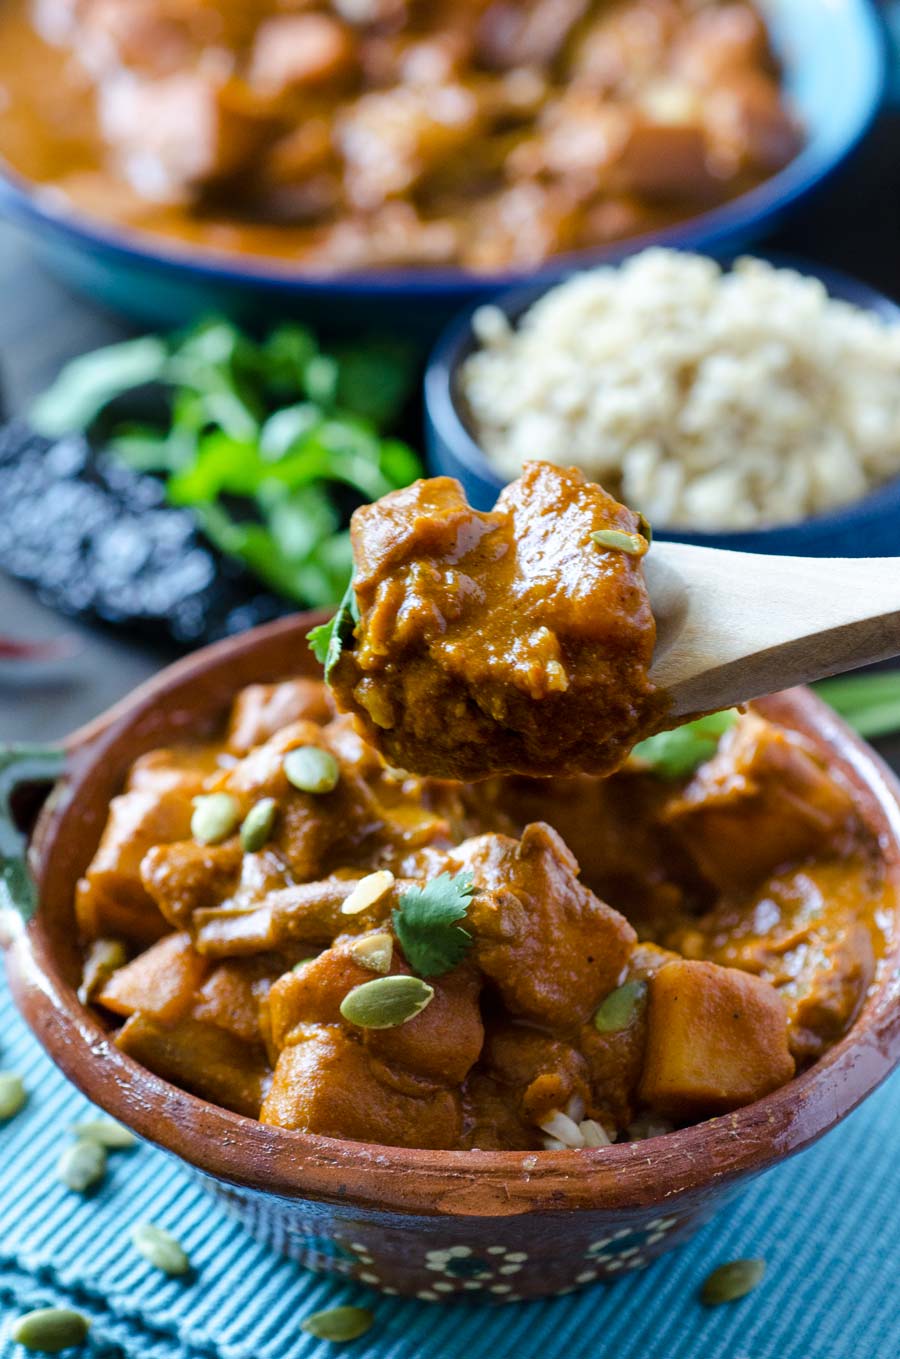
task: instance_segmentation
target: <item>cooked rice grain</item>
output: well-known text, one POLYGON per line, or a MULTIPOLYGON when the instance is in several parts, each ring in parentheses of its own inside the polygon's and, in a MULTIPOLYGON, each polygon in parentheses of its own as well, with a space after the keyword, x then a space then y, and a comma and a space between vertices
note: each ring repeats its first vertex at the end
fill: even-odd
POLYGON ((460 377, 477 439, 504 478, 518 477, 524 462, 537 458, 579 467, 660 527, 739 529, 795 521, 857 499, 900 471, 900 328, 849 304, 829 298, 821 282, 755 259, 742 259, 728 274, 706 257, 653 248, 616 267, 604 267, 577 275, 540 298, 513 331, 497 307, 480 308, 473 323, 482 347, 465 362, 460 377))

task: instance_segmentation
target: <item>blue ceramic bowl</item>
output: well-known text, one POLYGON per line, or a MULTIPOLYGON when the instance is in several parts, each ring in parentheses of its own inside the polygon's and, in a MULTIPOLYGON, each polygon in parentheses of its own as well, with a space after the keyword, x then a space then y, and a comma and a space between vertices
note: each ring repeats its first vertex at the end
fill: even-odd
MULTIPOLYGON (((102 304, 151 325, 175 325, 218 310, 245 322, 282 315, 300 316, 333 332, 378 328, 411 335, 432 336, 460 306, 525 280, 523 275, 473 276, 458 270, 407 270, 314 279, 273 263, 228 258, 195 251, 168 249, 162 240, 139 236, 65 211, 56 199, 12 174, 0 175, 0 211, 23 224, 46 262, 69 283, 102 304)), ((601 259, 615 259, 653 241, 729 256, 759 238, 831 174, 856 146, 880 105, 886 78, 886 31, 872 0, 760 0, 784 66, 787 89, 808 133, 804 149, 781 173, 734 201, 663 231, 606 249, 555 259, 531 279, 550 280, 601 259)))
MULTIPOLYGON (((895 479, 860 500, 838 510, 790 524, 744 531, 715 532, 667 531, 664 526, 654 524, 655 537, 713 547, 781 555, 808 556, 900 556, 900 478, 895 479)), ((430 360, 425 380, 425 408, 428 463, 432 473, 456 477, 462 484, 472 505, 488 511, 505 483, 486 458, 466 424, 458 384, 460 365, 476 346, 471 320, 474 307, 470 307, 442 336, 430 360)), ((900 306, 868 286, 841 273, 804 262, 770 257, 774 263, 786 264, 822 281, 831 296, 860 306, 900 325, 900 306)), ((545 284, 510 292, 492 300, 514 323, 549 287, 545 284)))

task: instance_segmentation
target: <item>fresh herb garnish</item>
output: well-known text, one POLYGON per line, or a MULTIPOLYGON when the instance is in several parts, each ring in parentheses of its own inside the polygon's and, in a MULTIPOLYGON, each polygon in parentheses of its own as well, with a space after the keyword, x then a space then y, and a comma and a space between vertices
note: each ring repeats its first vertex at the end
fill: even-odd
POLYGON ((825 680, 815 685, 815 692, 842 716, 861 735, 867 738, 878 738, 900 731, 900 671, 889 670, 825 680))
POLYGON ((675 780, 689 776, 702 763, 715 754, 721 737, 737 722, 740 713, 735 709, 727 709, 698 719, 669 731, 663 731, 641 742, 632 749, 631 758, 642 765, 649 767, 655 775, 664 779, 675 780))
POLYGON ((355 628, 360 616, 352 579, 347 587, 343 598, 335 614, 329 621, 314 628, 307 635, 307 641, 316 658, 324 668, 324 678, 328 679, 344 648, 352 639, 355 628))
POLYGON ((134 470, 164 477, 169 503, 192 510, 204 535, 225 555, 236 559, 279 594, 310 606, 331 603, 342 594, 353 568, 347 524, 354 505, 374 500, 422 475, 420 462, 409 446, 382 433, 403 409, 414 375, 408 352, 394 345, 375 343, 323 353, 307 328, 289 322, 258 343, 226 320, 212 320, 166 339, 150 336, 95 351, 72 361, 30 413, 35 429, 51 437, 89 429, 103 447, 134 470))
POLYGON ((421 887, 411 887, 399 897, 399 907, 392 912, 393 926, 408 963, 420 976, 439 976, 451 970, 461 962, 472 944, 472 936, 455 922, 465 918, 474 888, 472 874, 464 871, 453 877, 444 872, 421 887))

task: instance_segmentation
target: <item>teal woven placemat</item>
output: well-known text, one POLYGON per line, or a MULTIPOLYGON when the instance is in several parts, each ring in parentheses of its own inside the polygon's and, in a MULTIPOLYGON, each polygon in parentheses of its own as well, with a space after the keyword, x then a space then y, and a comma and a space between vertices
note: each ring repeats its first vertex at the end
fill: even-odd
POLYGON ((259 1245, 202 1192, 178 1163, 148 1146, 110 1157, 110 1173, 100 1192, 86 1202, 57 1183, 54 1169, 70 1123, 85 1114, 87 1103, 54 1068, 22 1024, 0 980, 0 1067, 23 1073, 32 1093, 26 1110, 0 1130, 0 1359, 20 1359, 8 1338, 10 1319, 32 1305, 74 1305, 95 1319, 84 1359, 298 1359, 323 1359, 338 1348, 303 1335, 299 1321, 309 1312, 348 1301, 373 1308, 377 1324, 366 1337, 340 1350, 357 1359, 606 1359, 896 1359, 900 1352, 900 1078, 895 1078, 816 1147, 754 1183, 691 1243, 641 1274, 553 1301, 496 1308, 404 1302, 310 1274, 259 1245), (748 1254, 768 1260, 765 1284, 741 1303, 708 1311, 696 1301, 696 1287, 715 1264, 748 1254), (148 1218, 176 1232, 191 1255, 196 1271, 189 1283, 162 1278, 135 1254, 128 1241, 129 1226, 148 1218))

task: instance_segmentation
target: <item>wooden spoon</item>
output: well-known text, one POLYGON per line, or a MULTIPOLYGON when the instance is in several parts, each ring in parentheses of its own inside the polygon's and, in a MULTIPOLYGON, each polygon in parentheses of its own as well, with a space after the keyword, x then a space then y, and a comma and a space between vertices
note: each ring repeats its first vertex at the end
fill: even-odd
POLYGON ((670 694, 675 718, 725 708, 767 694, 900 655, 900 558, 797 558, 751 554, 657 541, 643 563, 657 625, 657 643, 650 677, 670 694))

